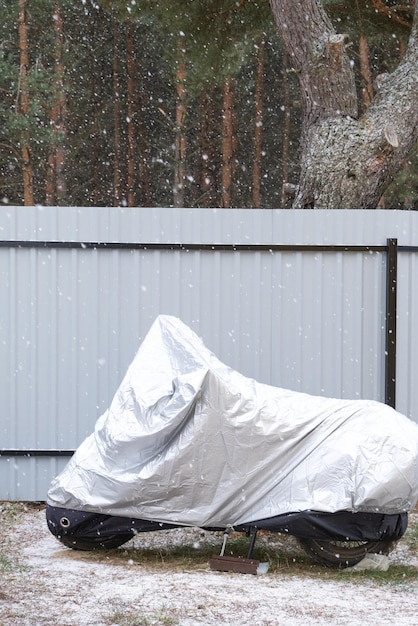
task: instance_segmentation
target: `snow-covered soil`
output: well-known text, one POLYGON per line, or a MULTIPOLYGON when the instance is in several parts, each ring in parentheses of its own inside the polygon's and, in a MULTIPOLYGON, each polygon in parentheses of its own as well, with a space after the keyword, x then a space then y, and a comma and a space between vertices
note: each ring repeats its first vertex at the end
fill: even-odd
MULTIPOLYGON (((271 566, 267 574, 256 576, 212 571, 208 565, 208 555, 219 552, 222 536, 215 533, 204 533, 198 529, 185 529, 145 534, 116 550, 102 553, 73 551, 62 546, 48 531, 45 521, 44 505, 0 504, 0 625, 33 626, 193 626, 198 625, 273 626, 417 626, 418 619, 418 548, 405 536, 390 556, 389 572, 369 572, 333 571, 316 565, 301 552, 292 538, 265 536, 260 537, 261 547, 274 540, 279 557, 271 566)), ((408 534, 418 525, 418 515, 412 515, 408 534)))

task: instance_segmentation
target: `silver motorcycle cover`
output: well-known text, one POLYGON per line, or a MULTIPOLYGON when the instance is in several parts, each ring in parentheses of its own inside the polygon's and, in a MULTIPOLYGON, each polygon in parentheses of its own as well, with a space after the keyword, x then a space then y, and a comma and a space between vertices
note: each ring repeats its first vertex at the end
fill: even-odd
POLYGON ((175 317, 162 315, 157 318, 139 349, 108 409, 97 421, 94 433, 81 444, 63 471, 52 481, 47 500, 53 506, 163 522, 204 527, 220 527, 244 524, 290 512, 307 511, 334 512, 338 511, 396 513, 412 510, 418 498, 418 425, 385 404, 366 400, 346 400, 313 396, 267 385, 248 378, 220 362, 191 329, 175 317))

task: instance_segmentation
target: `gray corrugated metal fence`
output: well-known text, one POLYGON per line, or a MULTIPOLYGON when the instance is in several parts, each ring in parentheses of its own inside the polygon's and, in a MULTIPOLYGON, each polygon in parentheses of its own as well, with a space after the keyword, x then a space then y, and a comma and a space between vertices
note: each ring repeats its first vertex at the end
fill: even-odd
POLYGON ((396 407, 418 421, 418 392, 414 383, 418 367, 416 315, 418 301, 417 286, 418 214, 411 212, 371 211, 287 211, 239 210, 0 207, 0 448, 10 452, 0 457, 0 499, 44 499, 50 481, 67 460, 56 452, 74 449, 92 430, 97 417, 106 409, 140 342, 158 313, 176 315, 200 334, 209 348, 232 367, 263 382, 317 394, 387 400, 388 329, 396 334, 396 407), (387 320, 388 239, 397 240, 397 320, 387 320), (31 450, 43 456, 22 457, 22 450, 31 450))

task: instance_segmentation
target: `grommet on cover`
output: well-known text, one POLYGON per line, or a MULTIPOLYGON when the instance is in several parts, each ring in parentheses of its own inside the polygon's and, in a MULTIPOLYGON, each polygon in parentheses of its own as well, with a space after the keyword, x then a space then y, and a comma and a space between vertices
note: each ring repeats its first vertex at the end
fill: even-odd
POLYGON ((70 520, 66 517, 62 517, 59 522, 62 527, 64 528, 68 528, 70 525, 70 520))

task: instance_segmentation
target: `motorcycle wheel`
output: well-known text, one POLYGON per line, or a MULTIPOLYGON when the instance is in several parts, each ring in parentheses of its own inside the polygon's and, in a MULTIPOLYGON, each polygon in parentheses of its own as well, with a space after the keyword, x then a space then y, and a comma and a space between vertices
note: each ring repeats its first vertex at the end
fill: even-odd
POLYGON ((341 568, 351 567, 357 564, 365 557, 367 553, 388 554, 393 549, 395 542, 391 541, 368 541, 364 542, 358 541, 325 541, 313 539, 302 538, 298 538, 298 542, 305 552, 317 562, 328 567, 341 568))

